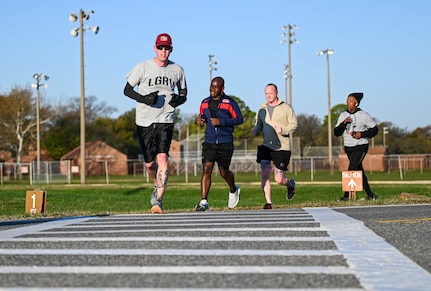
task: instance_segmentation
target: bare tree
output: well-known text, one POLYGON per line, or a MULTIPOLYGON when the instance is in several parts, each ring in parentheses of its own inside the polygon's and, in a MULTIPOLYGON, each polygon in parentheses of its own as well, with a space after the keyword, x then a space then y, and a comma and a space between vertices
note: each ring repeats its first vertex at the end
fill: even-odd
MULTIPOLYGON (((0 145, 1 149, 12 152, 12 155, 16 157, 16 162, 21 162, 22 155, 25 149, 35 141, 35 134, 37 122, 36 119, 36 112, 35 101, 32 97, 32 91, 28 88, 22 88, 15 86, 8 95, 0 95, 0 124, 2 124, 0 134, 0 145)), ((45 118, 41 117, 47 114, 41 114, 40 125, 49 122, 49 117, 45 118)), ((46 107, 41 112, 47 113, 46 107)))
MULTIPOLYGON (((93 122, 99 118, 110 117, 113 113, 117 112, 117 108, 113 106, 109 105, 104 101, 98 101, 96 96, 87 96, 85 99, 85 112, 86 122, 93 122)), ((79 117, 80 111, 80 97, 73 97, 67 104, 67 112, 75 112, 79 117)))

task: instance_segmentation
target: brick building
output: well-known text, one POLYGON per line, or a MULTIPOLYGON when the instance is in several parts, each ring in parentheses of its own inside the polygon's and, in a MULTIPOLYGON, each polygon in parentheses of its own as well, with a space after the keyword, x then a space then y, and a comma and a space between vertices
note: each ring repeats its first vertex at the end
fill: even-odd
MULTIPOLYGON (((105 175, 107 170, 110 175, 128 175, 127 160, 127 156, 116 149, 101 141, 86 142, 86 176, 96 176, 105 175)), ((62 161, 69 159, 73 174, 78 174, 79 172, 81 162, 80 155, 80 146, 60 157, 62 161)), ((62 172, 66 171, 66 169, 62 169, 62 172)))
MULTIPOLYGON (((365 171, 370 171, 383 172, 387 170, 387 165, 385 155, 387 148, 385 147, 370 147, 366 156, 363 162, 363 166, 365 171)), ((343 171, 348 169, 349 161, 346 154, 344 153, 344 149, 338 154, 339 160, 339 171, 343 171)))

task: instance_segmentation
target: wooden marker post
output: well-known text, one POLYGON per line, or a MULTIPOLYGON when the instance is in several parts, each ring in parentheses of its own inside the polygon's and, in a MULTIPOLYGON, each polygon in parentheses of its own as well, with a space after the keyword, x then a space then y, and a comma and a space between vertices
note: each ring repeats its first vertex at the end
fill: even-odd
POLYGON ((41 213, 45 213, 46 211, 46 206, 47 192, 45 191, 37 190, 31 191, 33 190, 29 190, 27 191, 26 192, 26 203, 25 212, 28 213, 32 214, 41 213))
POLYGON ((349 193, 349 199, 352 200, 356 200, 356 193, 357 191, 361 191, 363 190, 362 177, 362 171, 342 171, 342 190, 346 192, 348 191, 349 193))

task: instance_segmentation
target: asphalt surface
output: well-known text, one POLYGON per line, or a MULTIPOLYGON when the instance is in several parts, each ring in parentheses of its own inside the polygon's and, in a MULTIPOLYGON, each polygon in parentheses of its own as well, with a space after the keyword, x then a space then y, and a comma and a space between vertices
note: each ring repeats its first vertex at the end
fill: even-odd
POLYGON ((23 222, 0 223, 0 290, 215 290, 281 290, 285 289, 306 290, 429 290, 431 283, 431 205, 410 205, 406 206, 385 206, 350 208, 316 208, 243 211, 230 211, 195 213, 127 215, 96 217, 83 217, 35 222, 30 224, 23 222))
POLYGON ((335 209, 338 211, 346 214, 353 218, 363 221, 366 226, 384 239, 422 267, 431 273, 431 204, 425 205, 404 205, 394 206, 362 207, 351 208, 349 207, 335 209))

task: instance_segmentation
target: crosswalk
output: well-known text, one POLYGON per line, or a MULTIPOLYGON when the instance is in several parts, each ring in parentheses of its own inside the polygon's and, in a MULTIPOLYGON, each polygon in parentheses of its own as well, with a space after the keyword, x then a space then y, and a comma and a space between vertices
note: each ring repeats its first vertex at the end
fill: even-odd
MULTIPOLYGON (((259 289, 272 290, 290 289, 297 290, 394 290, 403 286, 393 280, 383 279, 368 270, 381 262, 375 262, 376 251, 363 244, 353 250, 349 250, 351 236, 356 234, 366 238, 373 234, 358 222, 331 209, 295 209, 205 212, 129 215, 119 215, 63 219, 7 229, 0 232, 0 290, 166 290, 255 290, 259 289), (361 266, 360 260, 368 261, 366 266, 361 266), (397 288, 385 289, 392 284, 397 288)), ((409 261, 395 250, 379 242, 379 248, 384 247, 386 263, 404 265, 409 261), (396 259, 392 262, 388 255, 396 259)), ((417 290, 428 281, 426 274, 418 273, 411 261, 415 276, 417 290)), ((373 246, 378 241, 373 237, 373 246)), ((407 283, 411 287, 411 277, 407 283)))

